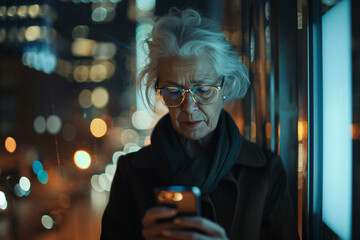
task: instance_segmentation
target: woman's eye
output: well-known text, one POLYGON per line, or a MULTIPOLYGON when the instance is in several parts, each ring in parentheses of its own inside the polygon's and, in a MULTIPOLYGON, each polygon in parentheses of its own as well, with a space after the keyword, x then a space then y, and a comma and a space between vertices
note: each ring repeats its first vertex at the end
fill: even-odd
POLYGON ((180 93, 180 90, 179 90, 175 88, 166 88, 166 91, 170 93, 176 94, 180 93))
POLYGON ((199 87, 196 91, 197 93, 202 94, 207 94, 211 92, 211 88, 207 87, 199 87))

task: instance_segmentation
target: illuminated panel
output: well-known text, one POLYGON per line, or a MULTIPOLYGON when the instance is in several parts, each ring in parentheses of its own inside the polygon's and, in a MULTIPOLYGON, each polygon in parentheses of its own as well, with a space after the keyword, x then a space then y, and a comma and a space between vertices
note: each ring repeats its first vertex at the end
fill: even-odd
POLYGON ((323 180, 323 221, 328 226, 342 239, 351 239, 351 207, 352 203, 351 199, 352 191, 352 159, 351 120, 351 63, 350 0, 343 0, 322 16, 323 72, 323 180))

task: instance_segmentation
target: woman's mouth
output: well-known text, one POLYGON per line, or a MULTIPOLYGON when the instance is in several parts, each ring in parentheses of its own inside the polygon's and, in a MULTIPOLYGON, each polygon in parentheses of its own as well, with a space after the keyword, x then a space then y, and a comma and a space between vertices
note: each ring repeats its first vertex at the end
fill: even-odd
POLYGON ((186 126, 188 128, 194 128, 198 126, 201 122, 202 121, 189 121, 187 122, 183 122, 182 124, 186 126))

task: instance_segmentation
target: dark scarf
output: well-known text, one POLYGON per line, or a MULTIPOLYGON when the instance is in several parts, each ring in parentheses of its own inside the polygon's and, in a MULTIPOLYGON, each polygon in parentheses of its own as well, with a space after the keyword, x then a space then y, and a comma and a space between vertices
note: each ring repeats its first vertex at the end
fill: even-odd
POLYGON ((198 186, 201 190, 203 195, 208 194, 215 190, 220 181, 235 163, 240 152, 243 140, 236 125, 230 115, 224 110, 222 110, 214 136, 216 138, 210 146, 209 151, 205 152, 200 156, 192 160, 187 155, 183 148, 178 135, 174 129, 171 122, 170 115, 166 115, 159 121, 154 130, 151 137, 151 143, 155 157, 155 163, 161 176, 165 181, 169 185, 198 186))

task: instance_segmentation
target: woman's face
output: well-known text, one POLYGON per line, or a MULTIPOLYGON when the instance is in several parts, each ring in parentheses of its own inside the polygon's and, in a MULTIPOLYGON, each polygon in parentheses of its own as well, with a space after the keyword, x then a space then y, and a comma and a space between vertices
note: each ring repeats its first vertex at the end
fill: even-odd
MULTIPOLYGON (((181 105, 174 107, 169 107, 169 111, 174 129, 181 135, 188 139, 198 140, 206 136, 216 128, 223 104, 222 96, 224 95, 223 89, 219 90, 217 98, 214 103, 207 105, 196 104, 189 93, 185 93, 185 98, 181 105)), ((182 58, 176 57, 171 57, 164 60, 160 63, 159 70, 159 78, 158 87, 176 87, 185 89, 189 89, 201 85, 220 85, 221 79, 216 73, 212 63, 208 57, 203 56, 201 57, 182 58)))

